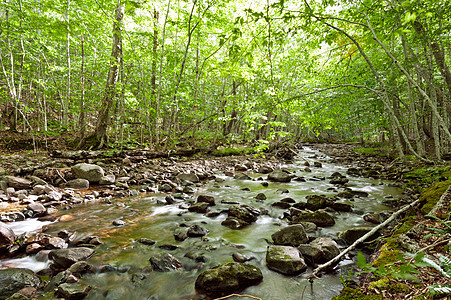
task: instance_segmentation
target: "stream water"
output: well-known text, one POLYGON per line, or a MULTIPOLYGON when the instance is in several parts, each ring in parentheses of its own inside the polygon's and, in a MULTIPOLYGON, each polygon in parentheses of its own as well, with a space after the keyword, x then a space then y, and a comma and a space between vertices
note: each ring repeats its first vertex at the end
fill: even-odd
MULTIPOLYGON (((305 149, 298 154, 312 162, 320 159, 323 168, 311 168, 313 172, 304 172, 303 159, 299 158, 288 164, 281 166, 300 176, 305 176, 306 182, 275 183, 270 182, 268 187, 264 187, 259 180, 237 180, 219 173, 217 175, 225 180, 220 183, 212 181, 199 187, 195 194, 189 197, 196 198, 200 193, 214 196, 217 204, 212 210, 220 211, 228 208, 229 204, 221 204, 221 201, 231 201, 269 210, 269 214, 260 216, 256 223, 239 230, 233 230, 221 225, 227 214, 221 214, 213 219, 203 215, 178 208, 179 204, 169 205, 156 204, 158 199, 164 200, 165 194, 148 194, 144 197, 139 197, 116 200, 111 204, 102 203, 83 205, 59 213, 75 216, 71 221, 47 224, 45 233, 54 234, 64 229, 77 232, 79 238, 92 235, 99 236, 103 244, 97 247, 95 255, 89 260, 89 264, 98 265, 108 264, 123 268, 125 272, 113 272, 94 274, 83 277, 83 281, 95 286, 86 299, 196 299, 194 283, 198 275, 205 270, 216 265, 232 261, 232 253, 236 252, 256 258, 248 262, 262 269, 264 279, 259 285, 248 288, 243 292, 266 300, 275 299, 329 299, 338 294, 342 287, 339 274, 326 275, 316 281, 311 286, 306 278, 311 270, 297 277, 288 277, 270 270, 265 265, 266 249, 272 234, 287 224, 281 219, 284 210, 271 207, 271 204, 289 196, 298 202, 305 201, 306 195, 317 194, 332 195, 344 189, 331 190, 334 186, 326 180, 315 181, 309 180, 315 177, 328 177, 334 172, 346 173, 346 168, 332 163, 331 159, 312 149, 305 149), (145 278, 134 275, 140 269, 150 265, 148 258, 162 253, 170 253, 184 264, 185 270, 162 273, 158 272, 147 273, 145 278), (188 225, 199 224, 210 230, 206 238, 189 238, 182 242, 175 242, 173 233, 180 228, 181 223, 188 225), (185 257, 185 253, 195 252, 204 255, 207 260, 203 265, 185 257), (140 238, 148 238, 158 242, 152 246, 141 244, 135 241, 140 238), (157 247, 163 244, 171 244, 179 247, 171 252, 157 247), (112 220, 121 219, 127 224, 120 227, 112 226, 112 220), (259 193, 265 193, 267 199, 258 203, 254 197, 259 193), (289 193, 281 194, 277 190, 283 188, 288 189, 289 193)), ((399 197, 401 193, 387 182, 359 177, 348 176, 350 189, 369 192, 369 197, 355 199, 352 203, 354 212, 349 213, 341 212, 335 214, 336 225, 326 228, 320 228, 312 235, 336 238, 339 233, 352 226, 364 225, 369 226, 363 219, 363 213, 375 213, 390 209, 381 203, 385 196, 399 197)), ((35 271, 47 267, 47 262, 39 262, 33 257, 22 258, 0 261, 0 267, 26 267, 35 271)), ((21 226, 15 223, 13 229, 17 232, 36 229, 45 224, 34 221, 27 221, 21 226)), ((351 264, 351 260, 345 260, 340 263, 341 267, 351 264)), ((262 177, 262 174, 250 173, 251 178, 262 177)))

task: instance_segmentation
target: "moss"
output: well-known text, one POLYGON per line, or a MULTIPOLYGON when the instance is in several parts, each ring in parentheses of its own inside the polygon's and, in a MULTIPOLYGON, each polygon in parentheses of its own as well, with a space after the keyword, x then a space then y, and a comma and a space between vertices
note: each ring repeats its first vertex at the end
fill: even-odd
POLYGON ((407 293, 410 289, 408 285, 403 283, 398 282, 388 285, 388 286, 387 290, 392 294, 394 294, 407 293))
POLYGON ((400 222, 401 226, 397 229, 395 231, 393 235, 395 236, 398 235, 403 234, 407 232, 417 223, 416 219, 417 218, 413 216, 409 216, 407 217, 406 217, 400 222))
POLYGON ((380 279, 376 281, 370 283, 370 288, 373 289, 385 289, 389 283, 390 279, 386 277, 381 279, 380 279))
POLYGON ((367 295, 358 289, 348 288, 350 287, 346 287, 341 291, 340 295, 333 297, 332 300, 380 300, 384 299, 383 296, 379 295, 367 295))
POLYGON ((373 261, 372 266, 376 267, 389 265, 394 263, 395 262, 399 261, 399 258, 400 250, 396 249, 397 244, 393 242, 389 241, 383 245, 379 251, 379 254, 377 258, 373 261))
POLYGON ((214 156, 219 156, 221 157, 226 156, 241 155, 250 154, 254 152, 254 149, 252 148, 225 148, 223 149, 218 149, 213 151, 212 154, 214 156))
POLYGON ((371 156, 387 156, 387 152, 386 149, 380 148, 369 148, 361 147, 363 148, 358 148, 354 149, 355 152, 361 154, 371 156))
POLYGON ((422 213, 426 214, 429 213, 439 200, 442 194, 444 193, 451 183, 449 180, 443 182, 439 182, 433 185, 429 188, 422 192, 421 196, 420 197, 420 202, 424 204, 422 206, 421 209, 422 213))

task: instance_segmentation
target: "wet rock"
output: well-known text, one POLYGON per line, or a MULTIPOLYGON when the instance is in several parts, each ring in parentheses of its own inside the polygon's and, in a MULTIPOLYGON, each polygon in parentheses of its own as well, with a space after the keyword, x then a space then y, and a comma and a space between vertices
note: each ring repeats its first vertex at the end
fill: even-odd
POLYGON ((215 267, 204 272, 199 275, 195 283, 195 288, 209 294, 232 293, 253 285, 260 283, 262 281, 263 277, 261 270, 255 266, 233 262, 215 267))
POLYGON ((22 189, 26 189, 31 188, 32 182, 29 180, 23 178, 11 176, 6 176, 6 180, 9 187, 12 187, 19 190, 22 189))
MULTIPOLYGON (((346 230, 339 235, 340 238, 344 240, 347 244, 351 245, 352 244, 358 239, 363 236, 367 233, 372 230, 372 227, 362 226, 358 226, 360 227, 353 227, 346 230)), ((375 238, 379 235, 377 233, 368 239, 370 240, 375 238)))
POLYGON ((3 222, 12 222, 21 221, 25 220, 25 215, 21 212, 10 212, 6 213, 2 213, 0 216, 0 221, 3 222))
POLYGON ((4 251, 11 246, 15 242, 16 236, 13 231, 13 230, 9 228, 9 226, 2 222, 0 222, 0 252, 4 251))
POLYGON ((337 177, 330 180, 331 185, 332 184, 344 185, 349 182, 349 179, 342 177, 337 177))
POLYGON ((74 263, 72 266, 67 269, 67 271, 73 273, 71 274, 77 275, 80 277, 82 275, 92 271, 93 269, 93 267, 91 265, 84 261, 81 261, 74 263))
POLYGON ((240 229, 250 224, 240 219, 239 219, 232 217, 228 217, 227 219, 221 222, 221 225, 228 227, 232 229, 240 229))
POLYGON ((235 171, 247 171, 248 169, 245 165, 239 164, 234 166, 235 171))
POLYGON ((209 208, 209 204, 204 202, 200 202, 202 203, 196 203, 191 205, 188 209, 190 212, 205 213, 207 212, 209 208))
POLYGON ((274 171, 273 170, 271 167, 266 166, 262 166, 258 168, 258 173, 264 174, 268 174, 274 171))
POLYGON ((296 246, 303 244, 308 242, 308 237, 303 226, 303 225, 298 224, 296 225, 291 225, 283 228, 276 232, 271 235, 275 245, 296 246))
POLYGON ((183 256, 198 262, 206 262, 207 260, 207 259, 203 253, 196 251, 192 251, 187 253, 183 256))
POLYGON ((266 195, 263 193, 259 193, 255 198, 258 200, 263 201, 267 199, 266 195))
POLYGON ((64 184, 65 187, 78 188, 89 188, 89 181, 85 179, 80 178, 78 179, 74 179, 69 181, 64 184))
POLYGON ((306 270, 307 266, 302 256, 297 248, 289 246, 268 246, 266 256, 266 261, 268 268, 277 272, 287 275, 295 275, 300 273, 306 270))
POLYGON ((36 233, 36 234, 29 235, 31 234, 25 234, 26 238, 24 241, 24 244, 30 244, 37 243, 43 247, 48 250, 59 249, 65 248, 66 247, 66 243, 64 239, 57 237, 52 236, 44 233, 36 233))
POLYGON ((349 175, 354 176, 360 176, 361 174, 360 170, 356 168, 352 167, 353 168, 349 168, 346 173, 349 175))
POLYGON ((150 239, 146 238, 141 238, 137 240, 137 242, 145 245, 149 245, 150 246, 155 244, 156 242, 150 239))
POLYGON ((79 247, 75 248, 71 248, 54 250, 49 253, 49 258, 53 260, 55 264, 64 268, 67 268, 79 261, 84 261, 91 257, 95 252, 94 250, 89 248, 83 247, 79 247))
POLYGON ((115 226, 121 226, 125 225, 125 222, 123 220, 117 219, 115 220, 111 223, 115 226))
POLYGON ((336 195, 336 197, 340 198, 351 199, 355 196, 354 195, 353 193, 348 191, 343 191, 345 192, 341 192, 336 195))
POLYGON ((199 195, 197 199, 197 203, 208 203, 209 206, 215 206, 215 198, 213 196, 205 195, 199 195))
POLYGON ((298 246, 298 249, 301 253, 308 264, 313 266, 316 264, 326 262, 324 261, 325 255, 325 253, 318 247, 307 244, 302 244, 298 246))
POLYGON ((244 173, 239 173, 235 175, 234 178, 234 179, 241 180, 251 180, 251 177, 244 173))
POLYGON ((102 176, 99 180, 99 185, 111 185, 115 183, 115 175, 104 175, 106 176, 102 176))
POLYGON ((292 178, 292 175, 289 174, 280 169, 276 169, 278 170, 275 170, 268 175, 268 179, 269 181, 278 182, 290 182, 292 178))
POLYGON ((167 195, 165 198, 165 200, 166 204, 171 205, 177 203, 177 202, 171 195, 167 195))
POLYGON ((313 165, 314 167, 318 168, 322 168, 322 163, 318 162, 314 162, 313 165))
POLYGON ((329 238, 321 237, 319 237, 310 243, 311 246, 316 247, 322 251, 324 253, 324 257, 323 257, 318 261, 322 262, 325 262, 330 260, 334 258, 341 253, 336 242, 329 238))
POLYGON ((91 182, 98 183, 104 175, 104 171, 100 166, 91 164, 84 163, 80 163, 73 166, 72 166, 71 170, 75 177, 85 179, 91 182))
POLYGON ((195 225, 190 226, 187 232, 187 236, 190 237, 201 237, 206 235, 210 232, 207 229, 199 225, 195 224, 195 225))
POLYGON ((158 256, 151 257, 149 260, 152 266, 153 270, 160 272, 167 272, 175 270, 183 269, 183 267, 182 263, 170 254, 166 253, 158 256))
POLYGON ((351 204, 336 202, 331 202, 328 206, 336 211, 347 212, 351 212, 352 210, 352 206, 351 204))
POLYGON ((356 196, 361 198, 365 198, 369 196, 369 193, 364 191, 357 191, 354 190, 350 191, 352 194, 356 196))
POLYGON ((324 210, 318 210, 313 212, 311 211, 302 211, 291 207, 290 212, 292 218, 291 223, 292 224, 298 224, 301 222, 310 222, 320 227, 324 227, 333 226, 335 223, 334 217, 328 213, 324 210))
POLYGON ((46 213, 46 209, 41 203, 33 202, 27 205, 27 209, 31 210, 35 216, 42 216, 46 213))
POLYGON ((282 194, 289 193, 289 190, 285 188, 280 188, 276 190, 277 193, 282 194))
POLYGON ((20 290, 26 287, 37 287, 40 285, 41 281, 40 277, 35 274, 35 273, 28 269, 16 268, 9 269, 0 270, 0 299, 5 299, 9 297, 20 290))
POLYGON ((237 252, 234 252, 232 255, 232 257, 235 262, 244 263, 253 259, 255 257, 249 257, 245 255, 241 254, 237 252))
POLYGON ((276 202, 272 204, 272 207, 274 207, 282 209, 287 209, 291 207, 291 204, 286 202, 278 201, 280 202, 276 202))
POLYGON ((164 245, 159 245, 158 248, 165 250, 172 251, 178 249, 179 247, 174 245, 168 244, 162 244, 164 245))
POLYGON ((244 221, 249 224, 256 221, 258 216, 262 213, 259 210, 247 205, 234 205, 229 208, 229 213, 228 211, 229 216, 236 217, 236 218, 244 221))
POLYGON ((330 200, 324 195, 309 195, 306 197, 307 201, 306 208, 312 210, 324 209, 325 208, 330 204, 330 200))
POLYGON ((67 300, 78 299, 82 299, 86 297, 92 288, 91 286, 81 283, 64 283, 60 285, 59 285, 55 295, 57 295, 67 300))
POLYGON ((196 174, 192 173, 187 173, 185 174, 179 174, 175 177, 180 181, 188 181, 193 183, 197 183, 200 182, 199 178, 196 174))

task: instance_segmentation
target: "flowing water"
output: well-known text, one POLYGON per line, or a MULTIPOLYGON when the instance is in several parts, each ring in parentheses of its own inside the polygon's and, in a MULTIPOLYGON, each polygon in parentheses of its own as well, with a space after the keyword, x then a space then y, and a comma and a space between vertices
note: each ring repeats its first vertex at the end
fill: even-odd
MULTIPOLYGON (((291 197, 298 202, 305 201, 306 195, 317 194, 333 195, 343 189, 330 190, 335 187, 326 180, 314 181, 308 179, 315 177, 328 177, 334 172, 346 173, 346 168, 333 164, 330 159, 315 150, 305 149, 298 154, 312 162, 317 160, 317 156, 321 158, 323 168, 313 168, 311 173, 304 172, 303 159, 298 158, 291 164, 282 165, 297 175, 306 177, 307 182, 274 183, 270 182, 268 187, 264 187, 259 180, 237 180, 219 173, 217 175, 225 180, 219 184, 213 181, 199 187, 192 200, 200 194, 215 195, 216 205, 214 211, 226 210, 229 204, 221 204, 221 201, 237 202, 268 210, 269 214, 260 216, 256 223, 239 230, 233 230, 221 225, 227 214, 221 214, 214 219, 178 208, 178 204, 164 206, 157 204, 157 199, 164 200, 165 194, 154 194, 115 201, 111 204, 102 203, 83 205, 59 213, 74 215, 74 220, 46 225, 46 233, 55 234, 59 231, 65 229, 77 232, 77 238, 93 235, 99 236, 103 244, 97 247, 95 255, 89 260, 89 264, 98 265, 108 264, 122 268, 123 272, 114 272, 86 275, 83 280, 96 288, 88 295, 88 299, 194 299, 196 295, 194 283, 198 275, 205 270, 216 265, 232 261, 232 253, 236 252, 256 258, 248 262, 262 269, 264 279, 259 285, 248 288, 243 292, 266 300, 275 299, 329 299, 338 294, 342 287, 339 274, 326 275, 310 284, 306 278, 311 270, 297 277, 289 277, 269 270, 265 264, 266 250, 271 234, 287 224, 282 218, 284 210, 271 207, 271 204, 284 198, 291 197), (170 253, 184 264, 185 270, 162 273, 156 272, 146 273, 145 277, 136 275, 139 270, 150 265, 149 258, 162 253, 170 253), (173 235, 182 223, 188 225, 198 224, 210 230, 206 238, 189 238, 182 242, 175 242, 173 235), (194 252, 205 256, 207 260, 203 265, 185 257, 185 253, 194 252), (135 241, 140 238, 148 238, 158 242, 152 246, 144 245, 135 241), (156 246, 170 243, 179 247, 172 251, 164 250, 156 246), (112 221, 119 218, 126 222, 125 226, 117 227, 112 225, 112 221), (254 197, 259 193, 265 193, 267 199, 258 203, 254 197), (289 194, 280 194, 280 188, 289 189, 289 194)), ((335 213, 336 224, 331 227, 318 229, 314 236, 336 237, 341 231, 353 226, 370 225, 363 220, 363 213, 375 213, 390 209, 380 203, 387 196, 399 197, 401 193, 387 182, 365 178, 348 176, 350 189, 369 192, 368 198, 356 198, 351 202, 354 206, 354 213, 335 213)), ((1 267, 28 267, 35 271, 47 267, 47 262, 39 262, 32 257, 0 261, 1 267)), ((351 260, 345 260, 340 263, 340 268, 350 264, 351 260)), ((14 230, 23 232, 24 228, 16 224, 14 230)), ((255 173, 249 176, 257 179, 263 175, 255 173)), ((32 229, 38 224, 31 224, 32 229)))

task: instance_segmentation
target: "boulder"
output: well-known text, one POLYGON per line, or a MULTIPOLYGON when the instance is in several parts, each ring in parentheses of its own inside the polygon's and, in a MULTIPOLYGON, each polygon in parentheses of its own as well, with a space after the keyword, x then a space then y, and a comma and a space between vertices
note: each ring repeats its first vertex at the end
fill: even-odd
MULTIPOLYGON (((340 238, 344 240, 347 244, 351 245, 352 244, 358 239, 367 233, 372 230, 372 227, 362 226, 358 226, 360 227, 353 227, 346 230, 339 235, 340 238)), ((376 233, 369 238, 373 239, 377 237, 379 235, 376 233)))
POLYGON ((208 203, 210 207, 211 206, 215 206, 215 198, 213 196, 205 195, 199 195, 197 199, 197 203, 208 203))
POLYGON ((64 268, 67 268, 79 261, 85 261, 90 257, 96 252, 94 250, 86 247, 78 247, 76 248, 71 248, 54 250, 49 253, 49 259, 53 260, 55 264, 64 268))
POLYGON ((188 230, 187 231, 187 236, 190 237, 200 237, 204 236, 209 233, 209 230, 199 225, 195 224, 195 225, 190 226, 188 230))
POLYGON ((12 176, 6 176, 7 183, 9 187, 12 187, 18 190, 22 189, 26 189, 31 188, 32 182, 32 181, 23 178, 12 176))
POLYGON ((239 173, 235 175, 234 178, 234 179, 241 180, 251 180, 251 177, 244 173, 239 173))
POLYGON ((196 174, 192 173, 187 173, 185 174, 179 174, 175 177, 180 181, 188 181, 193 183, 197 183, 200 182, 199 178, 196 174))
POLYGON ((11 228, 4 223, 0 221, 0 252, 4 251, 8 248, 14 243, 16 238, 15 234, 11 228))
POLYGON ((190 212, 205 213, 207 212, 209 208, 209 204, 204 202, 200 202, 202 203, 196 203, 191 205, 188 209, 190 212))
POLYGON ((298 246, 298 249, 301 253, 305 259, 305 260, 308 264, 313 266, 316 264, 326 262, 324 261, 325 255, 325 253, 318 247, 307 244, 302 244, 298 246))
POLYGON ((275 170, 268 175, 268 180, 275 182, 290 182, 292 178, 292 175, 289 174, 280 169, 276 169, 278 170, 275 170))
POLYGON ((305 271, 307 267, 301 254, 297 248, 289 246, 268 246, 266 256, 266 261, 268 268, 277 272, 287 275, 295 275, 305 271))
POLYGON ((0 299, 5 299, 9 297, 20 290, 26 287, 37 287, 40 285, 41 281, 40 277, 35 274, 35 273, 28 269, 16 268, 9 269, 0 270, 0 299))
POLYGON ((347 203, 333 202, 332 202, 327 206, 329 207, 335 210, 335 211, 350 212, 352 211, 352 205, 347 203))
POLYGON ((91 164, 84 163, 80 163, 75 165, 71 168, 72 172, 76 178, 80 178, 88 180, 91 184, 91 182, 98 183, 100 180, 104 175, 104 171, 100 166, 91 164))
POLYGON ((298 224, 296 225, 292 225, 285 227, 271 235, 275 245, 296 246, 303 244, 308 242, 308 237, 303 226, 303 225, 298 224))
POLYGON ((91 289, 92 289, 91 286, 81 283, 64 283, 60 285, 59 285, 55 295, 57 295, 64 298, 65 300, 78 299, 82 299, 86 297, 91 289))
POLYGON ((170 254, 166 253, 158 256, 150 257, 150 259, 149 260, 152 266, 153 270, 160 272, 167 272, 180 269, 184 269, 182 263, 170 254))
POLYGON ((324 256, 318 261, 322 262, 326 262, 334 258, 341 253, 336 242, 329 238, 321 237, 319 237, 310 243, 310 246, 316 247, 321 250, 324 254, 324 256))
POLYGON ((380 224, 381 222, 381 216, 378 214, 367 214, 363 216, 363 218, 364 220, 370 223, 376 224, 380 224))
POLYGON ((240 229, 250 224, 240 219, 238 219, 234 217, 228 217, 227 219, 221 222, 221 225, 228 227, 232 229, 240 229))
POLYGON ((266 195, 264 193, 261 193, 257 194, 255 198, 258 200, 263 201, 267 199, 266 195))
POLYGON ((28 204, 27 209, 33 211, 34 215, 37 216, 41 216, 45 214, 46 213, 46 209, 41 203, 33 202, 28 204))
POLYGON ((306 208, 313 210, 323 209, 327 207, 331 202, 326 195, 309 195, 306 197, 307 201, 306 208))
POLYGON ((268 174, 274 171, 273 170, 271 167, 265 166, 261 166, 260 168, 259 166, 258 173, 267 174, 268 174))
POLYGON ((80 179, 76 179, 70 180, 64 184, 65 187, 78 188, 89 188, 89 181, 85 179, 79 178, 80 179))
POLYGON ((212 294, 231 293, 239 291, 245 288, 259 283, 262 281, 263 277, 261 270, 254 266, 235 262, 231 262, 215 267, 204 272, 199 275, 195 283, 196 288, 208 294, 212 294))
POLYGON ((259 210, 247 205, 234 205, 229 208, 229 210, 228 215, 244 221, 249 224, 256 221, 261 212, 259 210))
POLYGON ((298 224, 302 222, 310 222, 320 227, 326 227, 333 226, 335 223, 334 217, 330 214, 324 210, 318 210, 313 212, 311 211, 307 211, 299 210, 291 207, 290 212, 292 218, 291 220, 291 224, 298 224))

